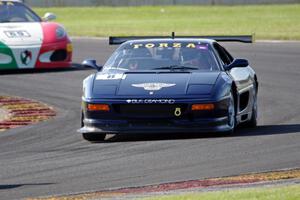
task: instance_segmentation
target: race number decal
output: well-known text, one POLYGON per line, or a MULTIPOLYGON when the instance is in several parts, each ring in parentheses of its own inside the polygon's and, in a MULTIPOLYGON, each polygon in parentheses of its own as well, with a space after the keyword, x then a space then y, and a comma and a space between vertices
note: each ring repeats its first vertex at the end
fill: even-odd
POLYGON ((18 30, 16 31, 4 31, 5 35, 9 38, 28 38, 32 36, 26 31, 24 30, 18 30))

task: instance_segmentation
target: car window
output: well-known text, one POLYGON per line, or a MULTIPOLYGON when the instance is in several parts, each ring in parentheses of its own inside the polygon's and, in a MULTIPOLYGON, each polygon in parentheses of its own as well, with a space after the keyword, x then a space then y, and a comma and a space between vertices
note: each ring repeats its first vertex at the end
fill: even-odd
POLYGON ((217 43, 214 43, 213 45, 219 56, 223 63, 223 64, 228 65, 233 61, 233 57, 230 55, 226 49, 217 43))
POLYGON ((224 51, 224 52, 226 55, 230 62, 231 63, 234 59, 230 53, 225 49, 227 48, 224 48, 224 47, 220 45, 224 51))
POLYGON ((30 9, 21 3, 15 2, 1 2, 0 0, 0 23, 4 23, 23 22, 40 22, 41 20, 39 16, 37 15, 30 9))
POLYGON ((206 43, 194 42, 179 41, 141 42, 135 41, 137 42, 128 42, 122 45, 116 51, 108 60, 104 66, 105 69, 109 68, 125 70, 154 70, 158 68, 162 68, 172 66, 183 66, 192 68, 194 70, 201 70, 212 71, 219 70, 219 67, 217 61, 210 45, 206 43))

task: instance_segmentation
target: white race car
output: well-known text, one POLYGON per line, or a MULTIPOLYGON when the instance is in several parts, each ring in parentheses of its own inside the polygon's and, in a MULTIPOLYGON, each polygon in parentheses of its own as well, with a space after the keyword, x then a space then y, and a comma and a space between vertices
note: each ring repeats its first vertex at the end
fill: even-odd
POLYGON ((72 44, 64 28, 59 24, 50 21, 57 17, 51 13, 46 13, 42 19, 28 7, 20 1, 14 0, 0 0, 0 70, 35 68, 65 68, 71 66, 72 54, 72 44))

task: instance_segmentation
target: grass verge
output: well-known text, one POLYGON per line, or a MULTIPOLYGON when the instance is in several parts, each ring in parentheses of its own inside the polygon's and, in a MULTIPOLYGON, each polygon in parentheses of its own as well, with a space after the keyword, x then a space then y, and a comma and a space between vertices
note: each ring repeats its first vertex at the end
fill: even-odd
POLYGON ((141 200, 201 200, 218 200, 222 199, 223 200, 296 200, 300 199, 300 185, 292 185, 288 186, 282 186, 268 187, 258 188, 246 189, 230 190, 214 192, 192 193, 185 194, 172 196, 167 196, 148 198, 141 200))
POLYGON ((291 5, 278 5, 234 6, 164 6, 122 7, 85 7, 47 8, 34 8, 35 11, 42 16, 46 12, 54 12, 58 17, 58 22, 64 24, 71 36, 97 36, 104 37, 112 35, 169 35, 173 30, 179 35, 221 35, 250 34, 255 33, 257 39, 272 39, 295 40, 300 40, 300 4, 293 4, 291 5))

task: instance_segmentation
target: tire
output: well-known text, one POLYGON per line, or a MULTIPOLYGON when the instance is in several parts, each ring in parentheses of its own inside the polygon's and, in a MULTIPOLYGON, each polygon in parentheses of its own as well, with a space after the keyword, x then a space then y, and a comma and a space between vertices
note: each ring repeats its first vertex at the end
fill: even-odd
POLYGON ((84 127, 84 115, 82 111, 81 114, 81 128, 84 127))
POLYGON ((106 134, 100 133, 83 133, 82 135, 83 139, 84 139, 90 142, 100 142, 105 140, 106 134))
POLYGON ((233 134, 235 132, 236 126, 236 107, 234 97, 232 91, 230 93, 230 98, 228 108, 228 125, 230 128, 230 130, 225 132, 225 134, 233 134))
MULTIPOLYGON (((93 143, 96 142, 100 142, 105 140, 106 134, 100 133, 83 133, 82 135, 83 139, 87 140, 88 141, 93 143)), ((81 118, 81 127, 84 127, 84 115, 82 111, 81 118)))
POLYGON ((254 95, 253 100, 254 101, 252 109, 252 113, 251 118, 249 121, 245 122, 244 126, 248 128, 253 128, 257 127, 257 91, 254 91, 254 95))

